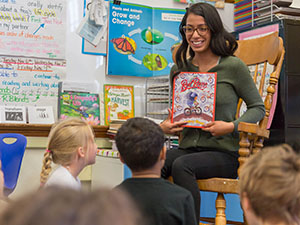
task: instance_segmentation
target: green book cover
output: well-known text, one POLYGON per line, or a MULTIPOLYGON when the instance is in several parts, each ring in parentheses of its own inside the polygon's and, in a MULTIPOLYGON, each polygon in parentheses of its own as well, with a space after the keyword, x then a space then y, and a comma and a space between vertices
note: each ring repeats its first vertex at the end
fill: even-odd
POLYGON ((91 125, 99 125, 100 123, 100 116, 99 99, 99 95, 97 94, 68 91, 64 91, 66 92, 60 92, 59 95, 59 101, 58 118, 63 119, 70 117, 77 117, 81 118, 86 121, 91 125))

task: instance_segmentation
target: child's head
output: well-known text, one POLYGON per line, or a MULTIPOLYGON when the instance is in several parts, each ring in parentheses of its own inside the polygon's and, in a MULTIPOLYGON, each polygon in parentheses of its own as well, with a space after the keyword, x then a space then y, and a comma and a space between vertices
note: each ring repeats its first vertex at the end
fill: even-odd
POLYGON ((240 190, 241 200, 247 221, 251 225, 255 224, 259 221, 266 222, 273 224, 283 223, 284 224, 299 224, 300 220, 300 156, 294 152, 292 148, 286 144, 265 148, 260 152, 251 157, 241 168, 240 181, 240 190))
POLYGON ((90 192, 80 192, 76 190, 52 186, 37 191, 31 194, 24 196, 9 204, 3 211, 0 216, 0 224, 11 225, 92 225, 134 225, 143 224, 139 211, 127 194, 119 190, 112 189, 114 190, 104 188, 90 192))
POLYGON ((126 165, 133 171, 137 172, 152 168, 159 160, 159 157, 164 146, 164 134, 162 130, 158 124, 148 119, 135 117, 127 120, 121 127, 118 131, 116 137, 116 144, 121 157, 126 165))
POLYGON ((43 165, 41 175, 41 184, 43 185, 46 181, 48 176, 51 171, 51 162, 64 166, 68 166, 72 163, 78 159, 80 159, 80 162, 83 167, 87 165, 95 163, 96 149, 96 145, 94 141, 94 136, 92 128, 84 121, 78 118, 68 118, 70 119, 62 120, 52 126, 48 139, 48 146, 46 151, 44 155, 43 165))

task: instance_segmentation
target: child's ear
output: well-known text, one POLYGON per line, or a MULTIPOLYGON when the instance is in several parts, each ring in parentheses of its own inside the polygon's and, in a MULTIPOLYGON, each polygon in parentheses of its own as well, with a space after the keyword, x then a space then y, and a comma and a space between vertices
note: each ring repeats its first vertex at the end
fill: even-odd
POLYGON ((85 157, 85 153, 83 148, 81 147, 80 146, 77 150, 78 157, 79 156, 83 158, 85 157))
POLYGON ((125 164, 124 160, 121 155, 122 154, 119 154, 119 158, 122 163, 125 164))
POLYGON ((241 204, 244 211, 247 211, 252 210, 252 207, 248 197, 246 193, 244 191, 241 196, 241 204))
POLYGON ((161 160, 165 160, 166 158, 166 154, 167 148, 166 150, 166 145, 164 145, 162 149, 160 154, 160 158, 161 160))

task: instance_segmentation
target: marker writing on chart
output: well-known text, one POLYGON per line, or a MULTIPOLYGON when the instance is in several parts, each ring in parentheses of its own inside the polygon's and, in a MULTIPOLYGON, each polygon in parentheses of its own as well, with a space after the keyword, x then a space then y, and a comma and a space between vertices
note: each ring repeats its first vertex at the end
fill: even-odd
POLYGON ((43 24, 45 23, 41 24, 33 34, 33 35, 37 33, 37 32, 42 26, 44 29, 45 24, 43 24))

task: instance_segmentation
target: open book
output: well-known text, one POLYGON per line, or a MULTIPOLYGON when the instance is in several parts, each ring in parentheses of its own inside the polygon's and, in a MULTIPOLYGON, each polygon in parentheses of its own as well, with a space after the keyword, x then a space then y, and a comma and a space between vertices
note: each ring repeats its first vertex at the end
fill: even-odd
POLYGON ((179 32, 179 26, 185 11, 184 9, 156 8, 148 6, 123 2, 118 6, 111 3, 109 13, 108 55, 107 60, 107 75, 120 75, 146 77, 157 76, 169 74, 170 69, 173 64, 171 50, 176 45, 180 43, 179 32))
POLYGON ((215 113, 215 103, 216 91, 217 73, 186 72, 182 72, 174 78, 173 89, 172 114, 172 122, 176 122, 183 121, 187 122, 186 127, 203 127, 204 124, 214 121, 215 113))

